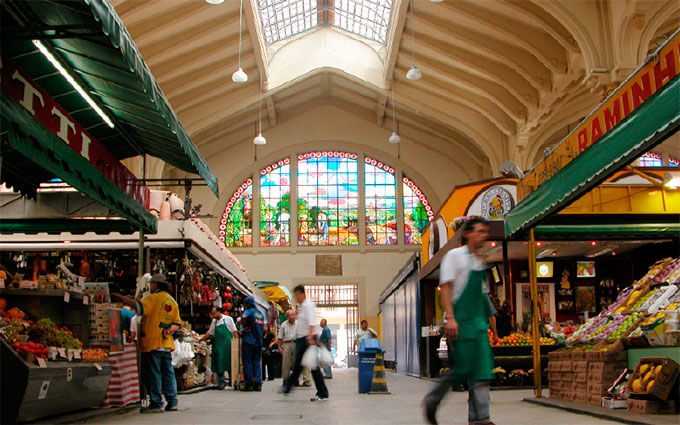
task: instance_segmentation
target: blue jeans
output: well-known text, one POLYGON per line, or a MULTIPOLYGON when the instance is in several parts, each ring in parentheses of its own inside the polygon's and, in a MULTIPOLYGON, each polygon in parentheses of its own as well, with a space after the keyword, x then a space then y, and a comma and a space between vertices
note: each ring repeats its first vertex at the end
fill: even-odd
MULTIPOLYGON (((490 399, 489 395, 490 385, 490 381, 468 381, 469 390, 468 399, 469 410, 468 417, 468 422, 480 422, 488 420, 490 417, 489 405, 490 399)), ((429 407, 437 407, 445 396, 450 390, 453 383, 453 369, 450 369, 447 373, 443 375, 435 388, 426 396, 425 401, 429 407)))
POLYGON ((250 387, 262 384, 262 371, 261 364, 262 346, 255 346, 244 342, 242 345, 242 352, 244 371, 245 384, 250 387))
POLYGON ((168 406, 177 406, 178 402, 177 395, 177 386, 175 378, 174 369, 171 362, 171 353, 166 351, 153 351, 141 353, 142 367, 142 380, 150 396, 150 407, 159 408, 163 408, 163 400, 161 396, 161 391, 164 395, 168 406))

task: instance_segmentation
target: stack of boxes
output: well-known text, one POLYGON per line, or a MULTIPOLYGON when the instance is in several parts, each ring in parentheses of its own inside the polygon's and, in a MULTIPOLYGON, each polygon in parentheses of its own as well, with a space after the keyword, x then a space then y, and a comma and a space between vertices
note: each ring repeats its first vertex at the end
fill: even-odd
POLYGON ((549 353, 549 361, 548 365, 549 375, 549 397, 555 399, 572 401, 573 395, 573 377, 571 357, 571 352, 566 351, 549 353))
POLYGON ((110 321, 109 310, 113 305, 106 303, 92 303, 89 308, 89 343, 92 345, 100 345, 110 343, 110 321))
POLYGON ((619 376, 624 372, 627 367, 627 353, 623 348, 622 343, 618 342, 607 351, 593 351, 585 353, 587 361, 587 397, 585 403, 596 406, 602 406, 602 398, 608 395, 608 390, 619 376))

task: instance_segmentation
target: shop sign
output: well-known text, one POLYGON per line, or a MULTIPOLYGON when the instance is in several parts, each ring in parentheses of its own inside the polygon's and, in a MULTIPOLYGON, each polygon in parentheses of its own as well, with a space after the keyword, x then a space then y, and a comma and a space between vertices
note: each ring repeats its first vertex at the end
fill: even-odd
POLYGON ((79 123, 74 119, 45 91, 11 60, 2 56, 0 66, 0 87, 3 93, 11 97, 26 110, 49 131, 60 139, 72 149, 86 159, 108 179, 147 209, 149 204, 149 190, 116 158, 102 145, 79 123))
POLYGON ((482 216, 488 220, 502 220, 505 216, 514 206, 514 199, 510 192, 502 187, 498 186, 490 189, 482 196, 482 204, 481 202, 482 216))
POLYGON ((680 71, 680 38, 676 35, 658 52, 658 56, 640 68, 632 75, 575 129, 547 156, 529 173, 518 183, 518 198, 523 199, 539 186, 556 174, 572 160, 610 131, 648 99, 676 76, 680 71))

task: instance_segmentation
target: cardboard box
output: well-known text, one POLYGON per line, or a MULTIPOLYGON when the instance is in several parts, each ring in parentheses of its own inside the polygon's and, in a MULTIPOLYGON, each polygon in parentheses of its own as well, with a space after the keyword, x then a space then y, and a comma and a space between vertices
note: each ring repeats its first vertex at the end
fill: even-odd
POLYGON ((573 392, 571 391, 561 391, 561 399, 567 401, 572 401, 573 397, 573 392))
POLYGON ((587 369, 588 373, 595 372, 606 372, 608 373, 614 371, 621 371, 627 367, 627 362, 610 362, 598 361, 594 361, 588 363, 587 369))
POLYGON ((630 378, 625 390, 631 394, 646 394, 651 395, 661 400, 667 400, 678 376, 680 368, 676 362, 670 359, 663 357, 646 357, 639 360, 630 378), (640 379, 640 375, 639 371, 642 364, 652 364, 655 369, 661 365, 661 369, 658 374, 653 375, 654 383, 649 390, 641 393, 633 390, 632 385, 636 379, 640 379))
POLYGON ((559 372, 549 372, 548 375, 549 382, 554 382, 561 381, 561 373, 559 372))
POLYGON ((584 392, 572 392, 572 401, 580 403, 586 403, 587 401, 587 394, 584 392))
POLYGON ((627 410, 630 411, 645 414, 671 414, 675 413, 675 405, 674 401, 665 401, 647 400, 633 399, 631 398, 627 400, 627 410))
POLYGON ((610 384, 617 378, 618 378, 623 371, 623 369, 612 369, 610 370, 605 370, 589 372, 587 374, 587 382, 591 383, 610 384))
POLYGON ((557 381, 558 383, 558 389, 562 391, 571 391, 572 389, 572 384, 574 384, 570 381, 557 381))
POLYGON ((588 366, 588 362, 586 361, 572 361, 571 370, 573 372, 587 372, 588 366))
POLYGON ((627 353, 621 340, 617 340, 605 351, 599 351, 599 349, 607 345, 606 341, 602 341, 596 345, 596 346, 593 350, 586 353, 586 360, 591 361, 627 361, 627 353))
POLYGON ((600 407, 602 404, 602 395, 588 394, 586 398, 586 402, 587 404, 600 407))
POLYGON ((602 407, 613 409, 620 409, 627 408, 627 400, 625 399, 609 397, 602 397, 602 407))
POLYGON ((549 393, 548 397, 552 399, 560 399, 561 395, 560 396, 561 391, 557 390, 551 388, 550 390, 549 388, 549 393))
POLYGON ((558 368, 559 365, 557 364, 560 362, 556 361, 550 360, 547 367, 548 371, 556 372, 559 371, 558 368))
POLYGON ((571 353, 571 360, 572 362, 577 361, 585 361, 587 356, 587 352, 585 351, 574 351, 572 352, 571 353))
POLYGON ((571 382, 573 373, 571 372, 559 372, 560 376, 560 380, 563 381, 571 382))
POLYGON ((586 394, 587 392, 587 384, 584 382, 572 382, 571 385, 571 390, 575 392, 586 394))
POLYGON ((603 396, 608 395, 608 388, 611 386, 608 384, 604 384, 598 383, 588 382, 586 392, 589 394, 597 395, 599 396, 603 396))
POLYGON ((588 374, 585 372, 575 372, 573 373, 572 374, 572 381, 575 382, 584 383, 584 385, 587 381, 588 374))

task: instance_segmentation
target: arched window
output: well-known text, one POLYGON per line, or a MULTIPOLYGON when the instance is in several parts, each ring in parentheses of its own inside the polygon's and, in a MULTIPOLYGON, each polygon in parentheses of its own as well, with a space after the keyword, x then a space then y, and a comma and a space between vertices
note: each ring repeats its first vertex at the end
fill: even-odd
POLYGON ((669 157, 669 166, 672 167, 679 167, 680 165, 680 160, 677 159, 673 157, 669 157))
POLYGON ((242 183, 234 193, 227 204, 220 223, 219 237, 227 246, 246 247, 252 246, 252 216, 253 180, 249 178, 242 183))
POLYGON ((291 158, 284 158, 259 170, 259 179, 248 179, 240 185, 229 200, 220 223, 219 235, 226 245, 234 247, 271 246, 336 246, 420 244, 422 232, 427 228, 434 215, 426 196, 418 186, 406 176, 402 180, 403 197, 397 196, 401 173, 380 160, 342 151, 317 151, 297 155, 297 162, 291 164, 291 158), (259 200, 253 203, 253 184, 258 185, 259 200), (397 223, 403 213, 403 240, 397 223), (360 205, 365 208, 360 222, 360 205), (363 176, 358 174, 363 164, 363 176), (358 196, 363 190, 363 200, 358 196), (255 241, 252 233, 256 227, 255 241))
POLYGON ((403 202, 404 208, 405 238, 407 244, 421 244, 422 240, 421 235, 427 228, 434 215, 431 206, 420 188, 412 181, 404 175, 403 180, 403 202))
POLYGON ((260 170, 260 246, 290 246, 290 158, 285 158, 260 170))
POLYGON ((395 170, 384 163, 369 157, 365 157, 365 197, 366 219, 366 244, 371 245, 390 245, 397 244, 397 203, 395 170))
POLYGON ((639 161, 640 167, 663 167, 662 158, 660 154, 653 152, 646 152, 640 157, 639 161))
POLYGON ((315 152, 298 155, 298 235, 299 245, 359 245, 358 210, 358 176, 357 155, 344 152, 328 151, 326 152, 315 152))

